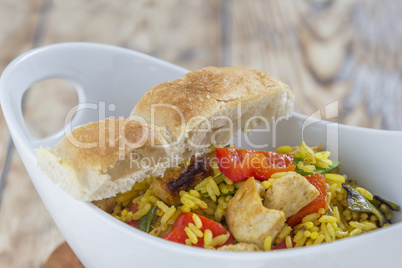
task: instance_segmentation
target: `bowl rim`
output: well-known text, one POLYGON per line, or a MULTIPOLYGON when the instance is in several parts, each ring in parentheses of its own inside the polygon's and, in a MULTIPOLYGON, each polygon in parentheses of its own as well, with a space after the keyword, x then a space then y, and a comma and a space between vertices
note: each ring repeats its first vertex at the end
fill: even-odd
POLYGON ((282 257, 285 253, 287 257, 301 255, 307 253, 315 252, 317 253, 325 251, 332 252, 330 251, 340 247, 355 244, 364 244, 364 241, 373 236, 380 238, 387 233, 393 233, 402 232, 402 222, 397 222, 393 223, 389 226, 378 229, 352 237, 348 237, 328 243, 324 243, 314 246, 295 248, 290 249, 292 250, 273 250, 268 252, 264 251, 252 252, 236 252, 226 251, 208 250, 196 247, 192 247, 178 243, 166 240, 160 237, 156 237, 133 227, 115 218, 95 205, 94 204, 80 201, 89 209, 96 213, 103 215, 102 217, 117 228, 122 228, 123 231, 129 235, 140 239, 161 248, 177 251, 202 257, 210 257, 212 256, 217 258, 230 256, 232 258, 234 257, 239 260, 252 260, 282 257))

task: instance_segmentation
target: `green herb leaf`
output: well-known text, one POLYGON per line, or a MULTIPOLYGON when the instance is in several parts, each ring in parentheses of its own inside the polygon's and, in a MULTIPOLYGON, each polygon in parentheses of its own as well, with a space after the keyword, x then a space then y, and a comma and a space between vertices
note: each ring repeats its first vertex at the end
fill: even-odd
POLYGON ((382 203, 378 200, 374 198, 372 199, 374 200, 369 200, 370 203, 374 205, 377 209, 380 209, 380 207, 382 203))
POLYGON ((223 176, 225 176, 221 173, 217 174, 217 175, 213 177, 213 179, 217 185, 218 184, 220 183, 224 180, 223 176))
POLYGON ((333 161, 333 164, 331 165, 327 168, 322 168, 316 167, 316 168, 313 172, 309 173, 297 168, 297 163, 298 161, 302 161, 302 159, 296 159, 295 157, 294 161, 294 165, 296 166, 295 172, 299 173, 299 174, 304 176, 306 175, 310 175, 314 174, 319 173, 323 174, 328 172, 335 168, 336 168, 341 165, 341 162, 337 161, 333 161))
POLYGON ((296 164, 300 161, 303 161, 303 158, 298 157, 294 157, 294 159, 293 164, 296 165, 298 165, 296 164))
POLYGON ((149 233, 151 226, 152 221, 156 212, 157 207, 155 206, 156 207, 151 208, 146 214, 139 219, 139 229, 147 233, 149 233))
POLYGON ((344 183, 342 183, 343 188, 347 191, 347 195, 348 209, 352 211, 371 213, 375 215, 379 220, 380 226, 382 226, 386 223, 390 223, 389 222, 385 217, 383 213, 379 210, 369 201, 361 194, 356 190, 352 187, 344 183))
POLYGON ((232 191, 227 193, 221 193, 220 196, 225 196, 235 194, 237 191, 237 189, 236 189, 232 191))
POLYGON ((385 204, 387 206, 393 211, 400 211, 400 206, 379 196, 377 195, 376 194, 373 198, 373 200, 369 201, 375 205, 380 206, 381 204, 385 204))
MULTIPOLYGON (((221 192, 222 193, 218 196, 222 196, 233 195, 237 192, 238 189, 236 189, 232 191, 227 193, 223 193, 221 192)), ((200 195, 203 197, 209 197, 209 194, 208 193, 204 193, 200 195)))

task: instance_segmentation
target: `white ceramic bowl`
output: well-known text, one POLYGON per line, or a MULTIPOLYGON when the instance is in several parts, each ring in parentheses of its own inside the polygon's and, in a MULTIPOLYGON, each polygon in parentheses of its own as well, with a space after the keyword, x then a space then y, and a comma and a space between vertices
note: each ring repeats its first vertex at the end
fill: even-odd
MULTIPOLYGON (((68 43, 48 46, 32 50, 16 58, 6 69, 2 75, 0 83, 1 103, 8 126, 17 149, 32 180, 45 205, 68 243, 85 266, 90 267, 177 267, 188 265, 195 267, 331 267, 379 267, 383 266, 402 267, 402 256, 400 249, 402 238, 401 213, 395 213, 393 226, 353 238, 317 246, 271 252, 247 253, 219 252, 185 246, 151 236, 117 220, 91 204, 75 200, 63 192, 46 177, 37 167, 37 159, 33 150, 40 145, 52 146, 65 135, 64 129, 45 139, 37 140, 30 135, 25 126, 21 110, 21 101, 24 92, 34 83, 47 78, 59 78, 68 80, 76 86, 82 109, 76 115, 72 122, 73 127, 99 119, 98 110, 91 106, 85 106, 85 103, 98 104, 103 102, 116 105, 116 109, 112 112, 106 109, 106 116, 115 115, 127 116, 138 100, 150 87, 167 80, 171 80, 181 77, 187 70, 140 53, 121 48, 98 44, 82 43, 68 43)), ((341 171, 373 192, 402 205, 402 179, 400 169, 402 165, 402 132, 376 130, 339 125, 324 121, 310 120, 296 112, 290 120, 281 122, 268 133, 258 133, 252 136, 251 140, 258 144, 269 143, 268 147, 286 144, 297 145, 303 138, 310 144, 324 143, 343 163, 341 171), (314 123, 305 128, 307 122, 314 123)), ((244 144, 238 147, 249 148, 244 144)))

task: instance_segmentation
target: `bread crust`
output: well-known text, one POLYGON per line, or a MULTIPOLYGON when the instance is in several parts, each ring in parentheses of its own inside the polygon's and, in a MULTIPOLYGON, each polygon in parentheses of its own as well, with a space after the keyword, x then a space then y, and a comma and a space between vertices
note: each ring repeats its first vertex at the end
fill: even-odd
POLYGON ((201 122, 203 117, 208 118, 219 112, 220 110, 246 102, 279 93, 287 94, 287 98, 293 98, 293 94, 287 85, 266 72, 260 70, 238 67, 229 67, 223 68, 211 67, 207 67, 196 71, 188 73, 181 78, 170 82, 165 82, 154 87, 144 95, 132 111, 131 116, 140 116, 147 121, 159 126, 164 126, 178 138, 183 132, 183 128, 185 128, 184 132, 189 131, 195 127, 201 122))
POLYGON ((118 193, 127 191, 137 182, 152 174, 160 175, 164 173, 163 162, 159 162, 158 157, 164 158, 167 154, 163 146, 156 150, 152 149, 152 145, 163 145, 167 143, 156 129, 135 121, 120 119, 107 119, 86 124, 75 129, 50 150, 41 147, 36 150, 39 166, 53 182, 57 184, 65 191, 77 199, 88 201, 98 200, 114 196, 118 193), (149 164, 143 165, 140 161, 133 163, 130 153, 137 152, 142 157, 154 160, 149 164))
MULTIPOLYGON (((38 165, 47 175, 65 191, 80 200, 91 201, 114 196, 118 193, 127 191, 137 182, 151 175, 156 176, 162 175, 168 167, 173 167, 196 154, 206 153, 211 144, 225 144, 234 134, 223 132, 216 135, 212 133, 232 125, 233 130, 245 129, 245 122, 254 116, 275 117, 290 116, 293 104, 293 94, 285 84, 264 71, 238 67, 219 68, 209 67, 189 73, 177 80, 163 83, 154 87, 143 96, 132 112, 129 119, 108 119, 86 124, 75 129, 50 150, 43 148, 37 149, 38 165), (133 152, 138 153, 140 160, 152 160, 150 165, 136 165, 132 166, 131 158, 133 152), (197 132, 192 130, 197 128, 204 129, 209 123, 210 127, 208 131, 197 132), (218 119, 221 115, 234 122, 233 123, 218 119), (244 109, 240 113, 236 109, 240 104, 244 109)), ((250 124, 251 129, 261 124, 263 120, 257 120, 250 124)))
POLYGON ((95 168, 102 172, 106 172, 109 168, 113 168, 119 159, 123 158, 128 154, 141 147, 151 145, 163 145, 165 142, 159 132, 145 124, 130 120, 121 118, 117 119, 106 119, 96 122, 92 122, 74 129, 67 137, 59 142, 51 151, 57 156, 62 158, 64 163, 76 169, 91 168, 95 168))

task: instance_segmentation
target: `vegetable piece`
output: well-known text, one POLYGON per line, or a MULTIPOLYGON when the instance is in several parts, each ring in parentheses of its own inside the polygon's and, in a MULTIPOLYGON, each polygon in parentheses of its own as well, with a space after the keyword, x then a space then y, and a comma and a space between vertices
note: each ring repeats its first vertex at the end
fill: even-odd
POLYGON ((155 207, 151 208, 146 214, 139 219, 139 226, 138 228, 143 231, 147 233, 149 233, 151 226, 152 221, 154 217, 157 207, 156 205, 155 207))
POLYGON ((383 213, 379 210, 371 203, 365 197, 352 187, 344 183, 342 183, 343 188, 347 191, 347 195, 348 209, 352 211, 371 213, 375 215, 379 220, 380 226, 382 226, 386 223, 390 223, 389 222, 385 217, 383 213))
MULTIPOLYGON (((185 230, 185 229, 191 223, 195 225, 193 218, 194 213, 188 212, 182 212, 178 217, 175 222, 171 230, 168 234, 164 236, 164 239, 182 244, 186 244, 185 240, 189 238, 185 230)), ((203 216, 196 214, 200 219, 202 223, 202 227, 199 229, 204 233, 208 228, 212 233, 212 238, 221 235, 228 235, 229 237, 226 242, 221 245, 216 245, 215 248, 218 248, 219 246, 231 244, 233 241, 233 236, 219 223, 211 220, 203 216)), ((197 243, 192 245, 192 246, 204 248, 204 237, 197 237, 198 241, 197 243)))
POLYGON ((339 166, 341 163, 337 161, 333 161, 328 158, 331 152, 327 151, 321 151, 321 145, 313 147, 309 147, 305 142, 302 142, 299 148, 301 150, 294 153, 295 155, 294 165, 297 167, 295 171, 302 175, 309 175, 319 173, 323 174, 339 166))
MULTIPOLYGON (((133 227, 138 229, 139 227, 139 220, 131 220, 128 224, 132 226, 133 227)), ((131 207, 131 209, 130 209, 133 214, 137 212, 138 210, 138 204, 132 204, 131 207)))
POLYGON ((260 180, 268 180, 272 174, 279 172, 294 171, 296 167, 292 164, 294 156, 272 152, 240 149, 224 148, 215 148, 219 169, 226 177, 233 181, 242 181, 247 179, 252 176, 260 180))
POLYGON ((372 198, 374 199, 369 201, 374 205, 379 207, 381 204, 385 204, 387 206, 393 211, 400 211, 400 206, 377 195, 376 195, 372 198))
MULTIPOLYGON (((221 196, 234 195, 237 191, 237 189, 234 190, 227 193, 223 193, 221 192, 219 196, 221 196)), ((203 194, 200 195, 203 197, 209 197, 209 194, 207 193, 203 194)))
POLYGON ((327 200, 327 187, 325 178, 322 174, 319 173, 311 175, 304 176, 320 193, 320 195, 294 215, 289 217, 287 220, 287 224, 292 227, 302 222, 302 219, 306 216, 313 213, 318 212, 320 208, 326 208, 327 200))
POLYGON ((244 180, 252 176, 251 170, 247 164, 245 158, 249 159, 249 155, 247 154, 247 150, 237 149, 239 150, 228 148, 215 148, 216 155, 218 163, 218 166, 221 172, 228 178, 233 181, 239 181, 244 180))
MULTIPOLYGON (((324 168, 316 167, 314 171, 310 173, 308 172, 306 172, 296 167, 296 170, 295 168, 295 172, 296 172, 304 176, 306 175, 310 175, 319 173, 323 174, 328 172, 335 168, 336 168, 341 165, 341 162, 337 161, 331 161, 334 163, 327 168, 324 168)), ((298 161, 303 161, 303 160, 299 158, 295 158, 293 164, 296 166, 297 166, 298 161)))
POLYGON ((187 166, 183 163, 175 168, 171 168, 167 169, 163 176, 154 177, 153 182, 153 186, 155 194, 164 202, 169 205, 176 205, 176 206, 180 204, 180 198, 179 191, 188 191, 191 189, 205 178, 209 176, 213 175, 213 169, 210 163, 211 158, 208 156, 203 156, 198 158, 192 157, 187 166))
POLYGON ((234 190, 227 193, 221 193, 220 196, 234 195, 237 191, 237 189, 234 190))
MULTIPOLYGON (((278 244, 274 247, 273 246, 272 250, 276 250, 287 249, 286 243, 286 239, 283 240, 283 241, 278 244)), ((296 243, 294 242, 292 238, 291 237, 292 247, 295 247, 296 243)))

